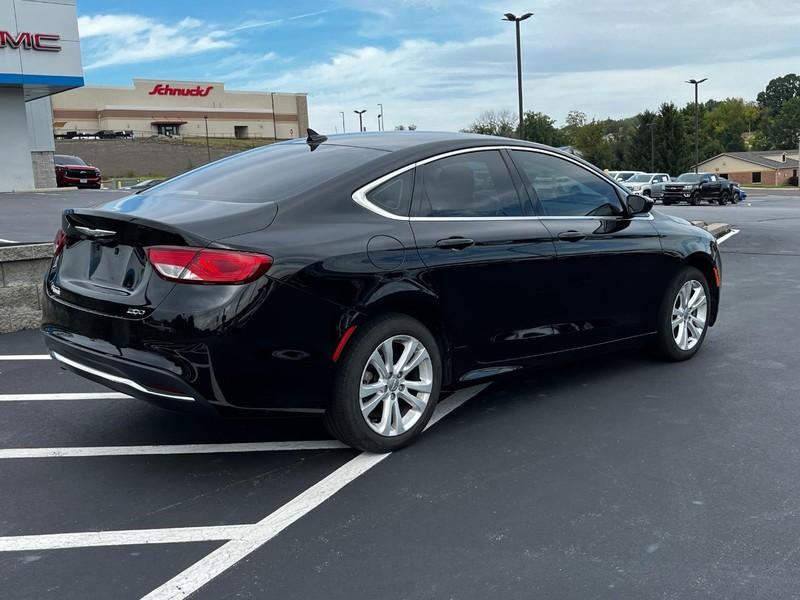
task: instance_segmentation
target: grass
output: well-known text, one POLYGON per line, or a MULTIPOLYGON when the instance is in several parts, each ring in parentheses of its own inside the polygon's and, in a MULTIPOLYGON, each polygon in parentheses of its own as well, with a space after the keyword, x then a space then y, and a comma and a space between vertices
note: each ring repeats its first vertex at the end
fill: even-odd
MULTIPOLYGON (((213 148, 234 149, 248 149, 270 144, 276 141, 270 138, 250 139, 220 138, 209 137, 208 141, 208 145, 213 148)), ((171 140, 159 140, 168 143, 191 145, 206 146, 206 139, 203 137, 186 138, 171 140)))

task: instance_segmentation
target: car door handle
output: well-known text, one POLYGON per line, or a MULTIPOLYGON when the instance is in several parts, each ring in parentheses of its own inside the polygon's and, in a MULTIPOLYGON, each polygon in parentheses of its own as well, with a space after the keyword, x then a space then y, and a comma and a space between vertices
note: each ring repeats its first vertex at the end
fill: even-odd
POLYGON ((572 230, 562 232, 557 235, 558 239, 565 241, 574 242, 580 241, 586 239, 587 235, 579 231, 572 230))
POLYGON ((456 237, 452 237, 436 241, 436 247, 443 249, 462 250, 475 244, 474 240, 466 238, 456 237))

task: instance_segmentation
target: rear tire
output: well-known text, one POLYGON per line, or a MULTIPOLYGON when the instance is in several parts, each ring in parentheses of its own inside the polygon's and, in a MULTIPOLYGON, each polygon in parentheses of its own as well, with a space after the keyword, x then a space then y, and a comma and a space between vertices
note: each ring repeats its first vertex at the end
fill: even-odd
POLYGON ((358 450, 380 453, 392 452, 407 445, 425 428, 438 402, 442 375, 441 359, 438 344, 428 329, 416 319, 400 314, 387 314, 368 322, 357 329, 340 359, 330 406, 325 415, 325 423, 332 435, 344 443, 358 450))
POLYGON ((705 339, 711 314, 710 295, 707 281, 702 272, 693 267, 685 266, 680 270, 667 288, 658 315, 658 333, 655 342, 655 348, 660 357, 665 360, 674 362, 687 360, 695 355, 702 346, 705 339))
POLYGON ((721 205, 725 205, 729 203, 731 201, 731 197, 730 192, 724 191, 726 192, 723 192, 720 198, 719 204, 721 205))

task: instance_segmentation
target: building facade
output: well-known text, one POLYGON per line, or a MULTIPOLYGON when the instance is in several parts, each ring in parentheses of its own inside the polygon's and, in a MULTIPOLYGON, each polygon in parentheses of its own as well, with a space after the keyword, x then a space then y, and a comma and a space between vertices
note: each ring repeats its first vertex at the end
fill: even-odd
POLYGON ((222 82, 173 81, 134 79, 132 87, 88 86, 61 94, 53 98, 53 112, 54 130, 58 137, 78 137, 104 132, 128 132, 135 137, 162 135, 174 137, 204 137, 207 131, 210 137, 239 138, 289 139, 304 136, 308 125, 308 114, 306 93, 295 93, 228 91, 222 82))
POLYGON ((56 93, 83 85, 83 77, 75 0, 0 0, 0 141, 0 192, 55 186, 53 158, 54 147, 49 96, 56 93))
POLYGON ((743 185, 759 184, 772 186, 781 185, 797 184, 799 149, 780 151, 771 151, 731 152, 718 155, 699 164, 699 171, 714 173, 743 185))

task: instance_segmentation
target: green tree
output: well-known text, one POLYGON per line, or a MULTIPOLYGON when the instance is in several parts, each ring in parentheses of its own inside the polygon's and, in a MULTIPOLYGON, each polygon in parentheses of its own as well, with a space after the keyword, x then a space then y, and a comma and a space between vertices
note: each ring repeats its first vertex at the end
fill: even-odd
POLYGON ((796 74, 791 73, 784 76, 773 79, 769 82, 764 91, 759 93, 757 97, 758 104, 770 113, 774 115, 779 113, 784 103, 793 98, 800 96, 800 77, 796 74))
POLYGON ((508 110, 501 111, 485 111, 479 115, 477 119, 467 128, 463 130, 463 132, 506 137, 514 137, 517 126, 517 121, 508 110))
POLYGON ((781 150, 797 148, 798 133, 800 135, 800 95, 785 102, 772 123, 767 135, 771 149, 781 150))
POLYGON ((651 111, 647 110, 637 116, 634 130, 625 147, 624 159, 629 168, 637 170, 647 171, 651 170, 652 147, 651 143, 655 132, 653 129, 656 125, 657 115, 651 111))
POLYGON ((574 145, 582 154, 586 160, 601 168, 608 168, 613 159, 613 154, 610 143, 602 123, 597 121, 593 121, 574 130, 574 145))
POLYGON ((524 116, 522 130, 522 137, 527 140, 557 147, 563 145, 564 138, 560 130, 555 127, 555 121, 546 114, 538 112, 527 112, 524 116))
POLYGON ((716 103, 714 107, 704 113, 702 122, 703 152, 703 157, 708 157, 721 152, 727 152, 742 151, 746 149, 745 140, 745 134, 753 131, 753 126, 759 122, 760 110, 756 104, 746 102, 742 99, 729 98, 721 102, 716 103))
POLYGON ((656 123, 656 156, 657 170, 676 175, 686 171, 689 165, 687 146, 688 142, 685 130, 684 120, 681 113, 673 103, 665 103, 661 105, 656 123))

